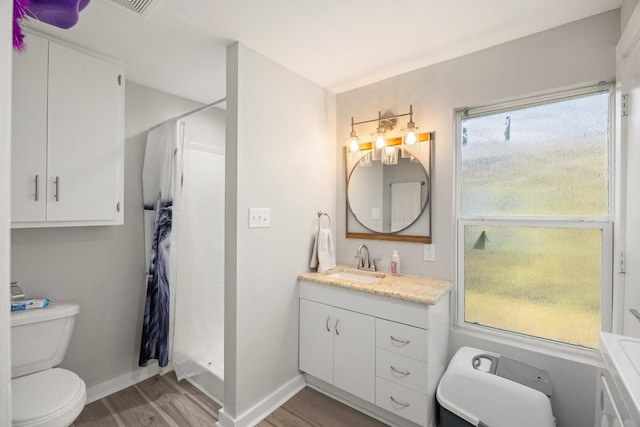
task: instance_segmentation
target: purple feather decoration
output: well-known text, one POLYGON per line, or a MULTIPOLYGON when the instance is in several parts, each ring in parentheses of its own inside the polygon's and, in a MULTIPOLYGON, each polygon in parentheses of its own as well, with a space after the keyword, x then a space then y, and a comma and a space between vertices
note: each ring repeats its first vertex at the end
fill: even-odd
POLYGON ((14 0, 13 19, 13 47, 18 51, 23 51, 25 47, 24 42, 24 35, 20 26, 20 21, 25 17, 27 8, 29 7, 30 1, 28 0, 14 0))
POLYGON ((42 22, 64 29, 68 29, 74 26, 77 22, 79 18, 79 13, 86 7, 90 0, 30 0, 30 4, 26 9, 26 13, 30 16, 42 22))

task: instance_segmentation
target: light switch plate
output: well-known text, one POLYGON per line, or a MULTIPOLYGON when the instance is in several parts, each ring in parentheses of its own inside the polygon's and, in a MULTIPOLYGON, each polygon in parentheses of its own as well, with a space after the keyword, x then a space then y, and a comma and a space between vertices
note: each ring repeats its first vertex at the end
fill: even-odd
POLYGON ((270 219, 270 208, 249 208, 249 228, 267 228, 271 226, 270 219))
POLYGON ((433 244, 425 244, 424 247, 424 260, 427 261, 435 261, 435 245, 433 244))

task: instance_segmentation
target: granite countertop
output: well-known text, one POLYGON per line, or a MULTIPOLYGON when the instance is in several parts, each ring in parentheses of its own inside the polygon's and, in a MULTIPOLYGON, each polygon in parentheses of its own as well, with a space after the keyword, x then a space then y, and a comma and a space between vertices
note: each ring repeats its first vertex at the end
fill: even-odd
POLYGON ((434 305, 448 293, 452 287, 451 281, 408 275, 395 275, 388 272, 370 272, 344 266, 338 266, 323 273, 311 272, 300 274, 299 279, 317 283, 365 292, 428 305, 434 305), (380 280, 370 283, 364 283, 355 279, 334 277, 330 275, 343 272, 355 274, 380 280))

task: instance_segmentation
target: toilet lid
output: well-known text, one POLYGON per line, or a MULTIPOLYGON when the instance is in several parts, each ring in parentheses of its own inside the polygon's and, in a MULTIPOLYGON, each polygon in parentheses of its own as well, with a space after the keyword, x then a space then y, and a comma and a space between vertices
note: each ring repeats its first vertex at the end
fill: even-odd
POLYGON ((86 391, 84 382, 73 372, 58 368, 54 368, 12 379, 11 385, 12 389, 12 419, 14 426, 61 413, 78 403, 79 399, 86 400, 86 391))

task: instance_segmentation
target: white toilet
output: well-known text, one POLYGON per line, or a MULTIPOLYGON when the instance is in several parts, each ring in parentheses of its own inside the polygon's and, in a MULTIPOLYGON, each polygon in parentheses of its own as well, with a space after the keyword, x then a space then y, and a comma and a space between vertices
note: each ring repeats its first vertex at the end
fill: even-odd
POLYGON ((12 427, 68 427, 80 415, 86 400, 86 387, 81 378, 73 372, 55 367, 62 362, 71 337, 76 317, 79 312, 78 304, 58 302, 49 304, 48 308, 11 312, 12 396, 12 427))

